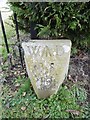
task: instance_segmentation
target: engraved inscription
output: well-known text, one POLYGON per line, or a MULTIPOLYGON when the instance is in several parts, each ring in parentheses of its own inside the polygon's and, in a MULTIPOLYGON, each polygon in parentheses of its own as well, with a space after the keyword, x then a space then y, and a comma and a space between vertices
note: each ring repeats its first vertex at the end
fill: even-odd
POLYGON ((48 57, 52 56, 50 57, 54 56, 59 55, 57 56, 62 56, 65 52, 69 52, 70 48, 69 46, 65 46, 64 44, 64 46, 60 46, 56 45, 54 48, 50 48, 47 46, 45 46, 41 48, 41 46, 29 46, 27 45, 28 50, 30 55, 34 56, 38 56, 38 55, 42 57, 45 56, 47 57, 50 56, 48 57))
POLYGON ((53 47, 54 48, 48 46, 48 45, 42 47, 38 45, 36 46, 29 46, 31 45, 27 46, 29 45, 25 46, 27 47, 27 51, 29 52, 29 61, 31 60, 32 62, 30 66, 30 71, 32 71, 33 76, 35 79, 35 81, 37 89, 42 90, 46 90, 52 88, 52 89, 57 88, 57 86, 55 76, 58 76, 58 73, 56 73, 60 70, 60 65, 58 64, 60 61, 61 60, 57 58, 57 61, 56 58, 58 55, 61 59, 61 57, 64 53, 69 51, 69 46, 61 46, 57 45, 53 47), (40 59, 40 63, 39 61, 40 59), (58 67, 59 69, 57 69, 58 67))

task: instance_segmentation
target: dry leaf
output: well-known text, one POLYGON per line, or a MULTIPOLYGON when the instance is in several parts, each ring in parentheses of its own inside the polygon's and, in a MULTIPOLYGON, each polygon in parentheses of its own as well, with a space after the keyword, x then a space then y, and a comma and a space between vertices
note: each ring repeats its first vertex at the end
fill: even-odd
POLYGON ((20 74, 20 71, 17 71, 18 74, 20 74))
POLYGON ((5 105, 8 109, 10 106, 10 104, 8 103, 5 105))
POLYGON ((26 72, 21 72, 21 75, 24 75, 25 73, 26 72))
POLYGON ((22 96, 24 97, 26 95, 26 91, 25 93, 24 91, 22 96))
POLYGON ((80 113, 80 111, 74 110, 67 110, 65 111, 71 113, 75 115, 79 115, 80 113))
POLYGON ((14 75, 17 75, 17 72, 15 70, 14 75))
POLYGON ((19 87, 21 85, 18 83, 14 85, 17 87, 19 87))
POLYGON ((25 105, 24 107, 23 105, 21 108, 22 111, 25 111, 26 109, 25 105))

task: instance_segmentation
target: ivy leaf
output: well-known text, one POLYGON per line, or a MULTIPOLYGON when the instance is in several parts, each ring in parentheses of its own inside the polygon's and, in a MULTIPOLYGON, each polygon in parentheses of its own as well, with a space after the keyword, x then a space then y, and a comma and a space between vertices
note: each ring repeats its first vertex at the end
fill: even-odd
POLYGON ((50 31, 50 27, 48 26, 44 26, 40 28, 40 33, 39 31, 38 36, 42 36, 41 37, 49 34, 50 33, 49 29, 50 31))
POLYGON ((69 28, 72 28, 70 29, 75 30, 77 25, 77 21, 74 21, 69 24, 69 28))

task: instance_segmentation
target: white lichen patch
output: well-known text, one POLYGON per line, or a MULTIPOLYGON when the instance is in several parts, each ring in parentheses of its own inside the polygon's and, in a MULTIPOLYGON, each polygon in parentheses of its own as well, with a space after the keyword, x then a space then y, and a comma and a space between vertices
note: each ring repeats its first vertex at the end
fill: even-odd
POLYGON ((55 52, 53 52, 54 57, 57 53, 55 52))
POLYGON ((63 45, 64 52, 66 52, 66 53, 70 51, 70 47, 71 46, 63 45))
POLYGON ((41 82, 42 81, 38 80, 36 82, 37 89, 41 89, 41 82))

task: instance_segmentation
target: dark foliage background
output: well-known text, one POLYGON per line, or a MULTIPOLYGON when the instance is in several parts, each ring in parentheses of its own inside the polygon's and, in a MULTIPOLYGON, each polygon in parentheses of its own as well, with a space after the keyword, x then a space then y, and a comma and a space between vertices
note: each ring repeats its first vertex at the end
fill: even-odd
POLYGON ((54 3, 50 2, 37 2, 29 3, 19 2, 17 3, 10 3, 10 6, 13 11, 17 13, 18 17, 19 24, 20 28, 25 30, 26 32, 30 32, 30 23, 33 22, 36 24, 36 29, 38 32, 38 36, 41 38, 55 39, 56 38, 67 38, 72 40, 73 45, 74 45, 83 49, 86 48, 87 48, 89 40, 90 40, 90 6, 90 2, 83 3, 79 2, 75 3, 71 2, 64 3, 60 2, 54 3))

